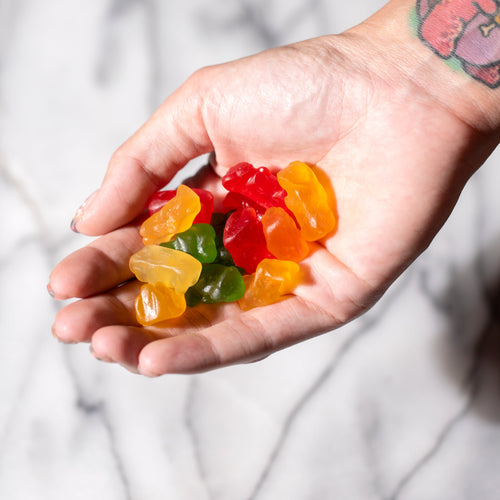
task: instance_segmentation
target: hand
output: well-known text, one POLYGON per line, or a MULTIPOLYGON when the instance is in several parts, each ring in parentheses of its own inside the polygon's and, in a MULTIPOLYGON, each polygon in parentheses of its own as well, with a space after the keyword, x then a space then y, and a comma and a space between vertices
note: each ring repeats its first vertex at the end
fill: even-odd
MULTIPOLYGON (((342 35, 321 38, 269 51, 237 61, 200 70, 162 104, 152 117, 114 153, 100 190, 77 215, 74 226, 82 233, 103 236, 64 259, 52 272, 49 286, 56 298, 84 297, 60 310, 54 325, 54 334, 65 342, 90 342, 95 356, 149 376, 175 372, 198 372, 236 363, 258 360, 275 351, 345 324, 369 308, 428 244, 449 215, 465 182, 485 157, 477 145, 477 134, 451 111, 384 56, 368 58, 374 39, 361 29, 342 35), (128 257, 142 246, 136 221, 151 194, 166 184, 191 158, 215 151, 214 170, 219 176, 240 160, 267 166, 285 166, 295 159, 318 165, 335 190, 339 217, 338 231, 317 244, 302 265, 308 278, 290 298, 276 304, 243 312, 234 304, 196 307, 161 327, 141 328, 135 320, 133 305, 140 283, 129 281, 128 257)), ((206 168, 196 181, 199 187, 214 186, 214 171, 206 168)))

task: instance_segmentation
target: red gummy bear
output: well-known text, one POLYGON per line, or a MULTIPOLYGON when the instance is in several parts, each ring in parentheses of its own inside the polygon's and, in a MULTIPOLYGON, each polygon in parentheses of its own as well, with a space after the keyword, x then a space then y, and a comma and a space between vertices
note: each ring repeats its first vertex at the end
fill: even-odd
POLYGON ((253 208, 256 212, 259 221, 265 213, 266 209, 251 199, 239 193, 230 191, 225 197, 223 201, 223 208, 226 212, 234 210, 241 210, 245 208, 253 208))
POLYGON ((287 210, 284 200, 287 193, 280 185, 275 175, 266 167, 255 168, 250 163, 240 163, 231 168, 222 179, 222 184, 228 191, 238 193, 245 196, 264 208, 268 208, 273 206, 283 208, 287 210))
MULTIPOLYGON (((192 224, 205 223, 210 224, 214 203, 214 197, 211 192, 203 189, 192 188, 193 191, 200 197, 201 209, 192 224)), ((148 203, 148 210, 150 216, 157 212, 170 200, 176 195, 177 190, 167 190, 163 191, 159 191, 151 197, 148 203)))
POLYGON ((236 266, 243 268, 247 273, 254 273, 258 265, 264 258, 274 258, 268 251, 261 221, 258 218, 256 212, 253 208, 245 208, 234 212, 228 218, 224 229, 223 238, 224 247, 228 250, 232 257, 236 266))

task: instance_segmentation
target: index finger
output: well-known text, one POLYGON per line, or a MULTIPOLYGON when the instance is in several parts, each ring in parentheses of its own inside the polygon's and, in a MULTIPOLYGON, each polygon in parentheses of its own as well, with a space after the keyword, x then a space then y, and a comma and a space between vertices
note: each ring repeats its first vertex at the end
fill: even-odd
POLYGON ((100 188, 77 212, 73 221, 73 227, 76 231, 89 235, 98 235, 106 233, 131 221, 142 211, 151 195, 170 181, 176 173, 192 159, 213 150, 201 116, 202 97, 197 84, 198 79, 193 76, 166 100, 142 127, 121 146, 112 156, 105 176, 100 188))

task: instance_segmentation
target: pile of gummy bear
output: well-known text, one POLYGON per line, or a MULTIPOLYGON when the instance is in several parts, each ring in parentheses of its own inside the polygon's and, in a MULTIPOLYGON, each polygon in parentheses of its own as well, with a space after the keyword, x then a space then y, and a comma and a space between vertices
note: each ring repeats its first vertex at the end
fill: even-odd
POLYGON ((148 202, 149 216, 139 229, 145 246, 130 258, 130 269, 139 281, 144 282, 135 302, 136 315, 139 323, 146 326, 181 316, 187 309, 201 303, 237 302, 243 311, 277 302, 292 292, 301 281, 299 264, 309 253, 309 243, 320 239, 336 229, 337 220, 324 186, 307 164, 296 161, 274 174, 266 167, 257 168, 248 163, 241 163, 230 169, 222 179, 222 185, 228 191, 223 201, 223 212, 213 212, 214 196, 207 190, 190 188, 182 184, 175 190, 158 191, 148 202))

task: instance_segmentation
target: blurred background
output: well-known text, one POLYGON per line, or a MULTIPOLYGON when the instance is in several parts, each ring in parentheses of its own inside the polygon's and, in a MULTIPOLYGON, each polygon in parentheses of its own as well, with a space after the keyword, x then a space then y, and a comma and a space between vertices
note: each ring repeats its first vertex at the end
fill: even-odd
MULTIPOLYGON (((197 376, 167 376, 152 380, 132 375, 119 367, 98 362, 89 354, 87 345, 62 345, 51 336, 51 326, 59 306, 45 290, 51 268, 63 257, 90 240, 68 230, 75 210, 100 183, 112 152, 196 69, 290 42, 343 30, 360 22, 384 4, 381 0, 358 0, 352 3, 326 0, 50 0, 4 0, 0 2, 0 446, 0 498, 7 500, 158 500, 295 500, 498 499, 500 495, 500 195, 500 157, 496 151, 469 183, 449 221, 432 244, 369 313, 341 329, 279 353, 259 363, 228 368, 197 376)), ((195 171, 206 159, 202 157, 188 166, 187 172, 195 171)))

